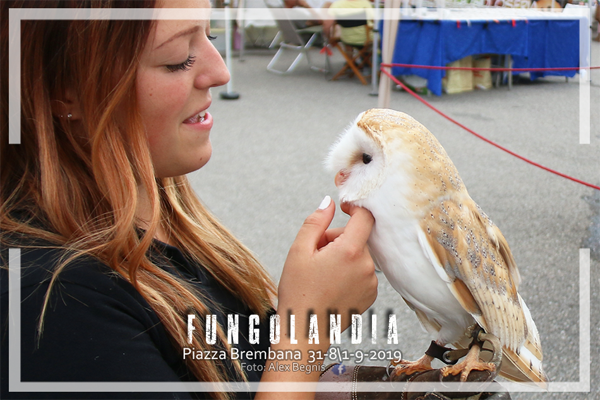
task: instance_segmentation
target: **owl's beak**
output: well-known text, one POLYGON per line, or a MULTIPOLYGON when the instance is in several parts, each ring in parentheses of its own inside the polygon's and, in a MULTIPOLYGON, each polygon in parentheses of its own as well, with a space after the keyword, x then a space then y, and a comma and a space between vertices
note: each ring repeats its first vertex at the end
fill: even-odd
POLYGON ((334 180, 336 187, 340 187, 346 180, 347 179, 349 174, 343 170, 340 170, 336 175, 334 180))

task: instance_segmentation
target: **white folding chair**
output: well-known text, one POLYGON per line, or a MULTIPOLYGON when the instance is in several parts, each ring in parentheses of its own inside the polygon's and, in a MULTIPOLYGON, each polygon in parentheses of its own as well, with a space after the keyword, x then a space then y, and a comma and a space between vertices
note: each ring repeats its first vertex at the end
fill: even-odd
MULTIPOLYGON (((322 68, 312 65, 309 54, 309 51, 317 39, 322 36, 322 26, 315 26, 299 29, 294 25, 292 19, 275 19, 279 30, 278 35, 272 44, 273 45, 278 38, 283 38, 279 44, 279 48, 275 55, 266 68, 271 72, 282 75, 290 73, 294 71, 302 59, 306 58, 311 69, 322 72, 327 73, 330 68, 322 68), (294 60, 287 69, 279 69, 275 66, 285 52, 294 52, 298 53, 294 60)), ((268 4, 266 5, 270 8, 276 8, 268 4)), ((330 60, 326 57, 327 64, 330 60)))

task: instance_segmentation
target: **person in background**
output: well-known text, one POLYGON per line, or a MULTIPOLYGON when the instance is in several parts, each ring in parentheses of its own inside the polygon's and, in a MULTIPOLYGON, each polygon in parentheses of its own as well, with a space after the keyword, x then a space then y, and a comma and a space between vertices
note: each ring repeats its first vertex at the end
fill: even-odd
MULTIPOLYGON (((364 25, 360 26, 346 27, 340 27, 336 22, 336 18, 351 17, 355 15, 367 20, 367 24, 372 27, 374 15, 373 10, 373 4, 368 0, 338 0, 329 7, 328 13, 334 18, 325 20, 323 24, 323 31, 324 35, 329 42, 333 40, 339 40, 344 43, 353 46, 359 46, 365 43, 367 39, 367 32, 364 25)), ((370 33, 371 39, 372 37, 372 33, 370 33)))

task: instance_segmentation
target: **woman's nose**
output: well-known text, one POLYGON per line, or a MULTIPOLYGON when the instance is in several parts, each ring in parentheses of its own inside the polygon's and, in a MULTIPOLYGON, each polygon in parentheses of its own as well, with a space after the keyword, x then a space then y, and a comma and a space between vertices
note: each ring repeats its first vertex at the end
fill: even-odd
POLYGON ((221 86, 226 84, 230 79, 230 74, 222 57, 218 51, 211 42, 208 42, 205 47, 205 52, 198 57, 203 63, 203 68, 199 69, 196 79, 196 87, 200 89, 203 88, 221 86))

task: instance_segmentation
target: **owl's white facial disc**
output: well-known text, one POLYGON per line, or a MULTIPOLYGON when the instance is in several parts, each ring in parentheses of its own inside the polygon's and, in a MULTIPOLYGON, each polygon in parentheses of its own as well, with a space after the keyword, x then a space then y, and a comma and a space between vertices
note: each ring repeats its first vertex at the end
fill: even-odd
POLYGON ((381 185, 384 176, 385 164, 385 157, 380 145, 355 124, 362 118, 362 113, 356 120, 341 136, 332 148, 326 161, 326 166, 331 172, 336 173, 336 184, 339 190, 340 201, 359 203, 369 197, 370 193, 381 185))

